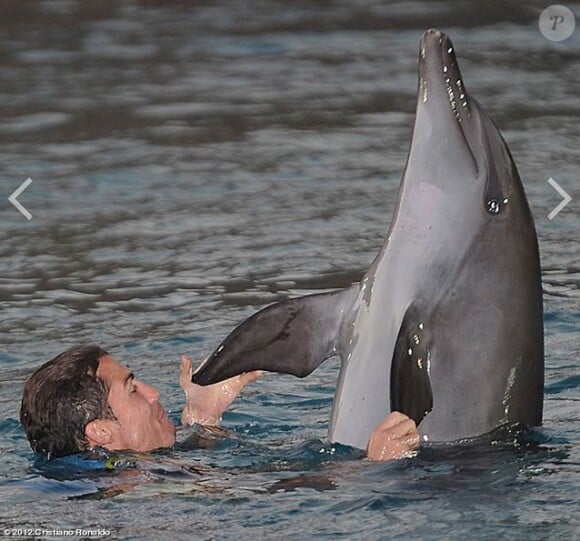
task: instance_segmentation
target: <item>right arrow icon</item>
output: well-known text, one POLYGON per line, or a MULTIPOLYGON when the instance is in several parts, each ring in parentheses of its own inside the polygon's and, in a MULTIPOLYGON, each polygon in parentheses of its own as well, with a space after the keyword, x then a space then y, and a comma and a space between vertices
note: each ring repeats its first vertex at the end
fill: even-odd
POLYGON ((552 187, 563 199, 550 213, 547 218, 551 221, 568 205, 572 198, 554 179, 550 177, 547 181, 552 187))

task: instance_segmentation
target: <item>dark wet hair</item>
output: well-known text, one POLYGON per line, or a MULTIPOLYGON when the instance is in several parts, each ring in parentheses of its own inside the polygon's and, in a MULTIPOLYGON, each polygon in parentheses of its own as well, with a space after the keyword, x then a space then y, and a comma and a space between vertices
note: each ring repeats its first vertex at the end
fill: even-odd
POLYGON ((86 450, 88 445, 85 434, 85 426, 93 420, 103 418, 115 418, 108 403, 108 386, 96 375, 100 359, 108 353, 96 345, 74 347, 60 354, 37 369, 25 384, 20 413, 20 419, 32 449, 51 458, 68 455, 86 450))

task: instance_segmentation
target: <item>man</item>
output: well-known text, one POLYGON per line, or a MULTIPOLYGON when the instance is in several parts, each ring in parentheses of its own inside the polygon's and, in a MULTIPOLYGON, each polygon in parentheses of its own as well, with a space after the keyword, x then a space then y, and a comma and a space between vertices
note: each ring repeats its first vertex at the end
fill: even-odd
MULTIPOLYGON (((135 378, 134 374, 98 346, 78 346, 65 351, 35 371, 25 385, 21 407, 20 417, 32 449, 51 458, 77 453, 99 447, 111 450, 149 451, 173 446, 176 439, 176 429, 159 401, 159 392, 153 387, 135 378)), ((187 398, 181 417, 183 424, 218 425, 223 413, 247 384, 262 376, 260 371, 246 373, 214 385, 203 387, 191 383, 192 362, 186 355, 181 359, 180 384, 187 398)), ((371 460, 384 460, 408 456, 419 443, 419 438, 414 422, 401 413, 393 412, 375 429, 370 439, 367 454, 371 460)))

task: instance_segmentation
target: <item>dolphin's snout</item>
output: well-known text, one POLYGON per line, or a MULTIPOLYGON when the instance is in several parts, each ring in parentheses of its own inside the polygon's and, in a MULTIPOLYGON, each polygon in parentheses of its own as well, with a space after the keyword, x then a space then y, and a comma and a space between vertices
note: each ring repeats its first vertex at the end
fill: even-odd
POLYGON ((419 69, 421 96, 423 102, 433 101, 440 105, 447 103, 455 120, 460 122, 470 115, 467 93, 461 75, 453 44, 447 35, 435 29, 428 29, 421 37, 419 69))
POLYGON ((421 54, 421 59, 424 59, 427 51, 433 50, 437 50, 444 39, 447 39, 445 34, 436 29, 427 29, 422 36, 420 44, 421 54))
POLYGON ((423 35, 421 39, 420 46, 421 58, 420 63, 424 69, 428 69, 433 72, 441 75, 441 70, 444 66, 457 65, 454 49, 451 41, 447 35, 435 29, 428 29, 423 35))
POLYGON ((422 37, 422 40, 435 39, 440 39, 445 36, 445 34, 434 28, 430 28, 425 31, 422 37))
POLYGON ((434 29, 430 29, 423 33, 420 43, 420 52, 419 71, 423 80, 431 79, 436 73, 440 74, 440 67, 442 63, 442 44, 444 40, 448 39, 445 35, 438 30, 434 29))

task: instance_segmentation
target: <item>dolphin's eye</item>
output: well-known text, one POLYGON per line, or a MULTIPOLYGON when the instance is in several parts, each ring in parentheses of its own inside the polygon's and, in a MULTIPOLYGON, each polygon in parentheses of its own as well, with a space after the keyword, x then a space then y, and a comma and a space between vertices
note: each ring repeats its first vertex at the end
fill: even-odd
POLYGON ((495 215, 500 213, 501 209, 501 207, 500 203, 497 199, 493 198, 492 198, 487 201, 486 208, 489 214, 495 215))

